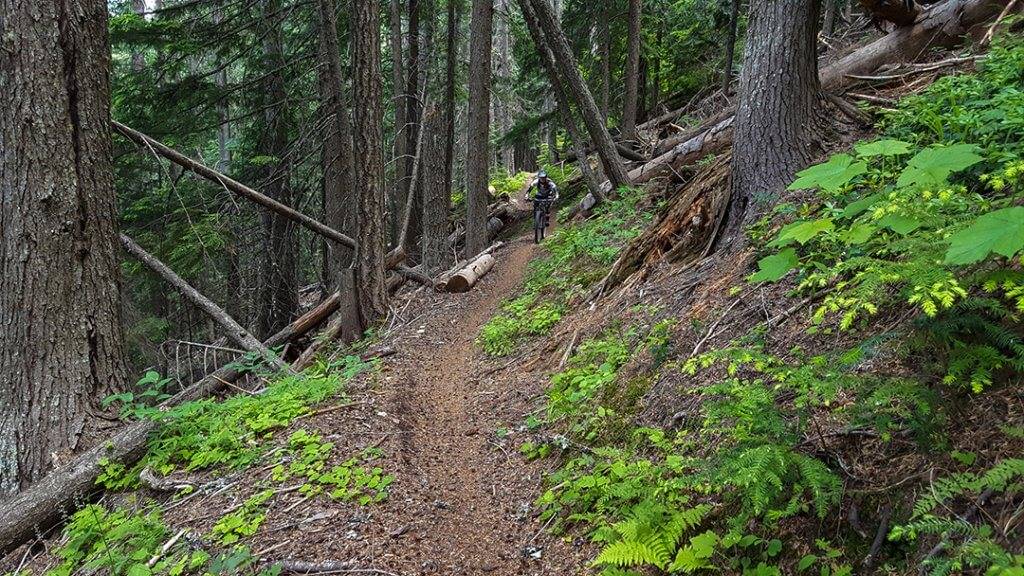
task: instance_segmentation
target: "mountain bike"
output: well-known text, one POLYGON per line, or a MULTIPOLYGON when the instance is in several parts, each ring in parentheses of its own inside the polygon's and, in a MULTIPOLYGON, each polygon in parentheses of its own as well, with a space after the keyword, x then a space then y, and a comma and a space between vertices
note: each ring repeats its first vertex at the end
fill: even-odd
POLYGON ((552 199, 530 199, 534 206, 533 214, 535 243, 539 244, 544 239, 549 220, 549 213, 554 200, 552 199))

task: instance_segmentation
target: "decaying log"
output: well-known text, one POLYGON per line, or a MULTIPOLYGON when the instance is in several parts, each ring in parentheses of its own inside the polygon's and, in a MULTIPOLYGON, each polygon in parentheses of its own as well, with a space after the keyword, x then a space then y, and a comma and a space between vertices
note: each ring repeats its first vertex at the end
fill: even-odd
POLYGON ((126 251, 159 276, 190 302, 201 310, 219 326, 221 327, 228 339, 245 350, 257 354, 273 367, 282 370, 289 370, 288 366, 278 358, 257 339, 222 309, 179 276, 165 264, 145 250, 125 234, 120 234, 120 240, 126 251))
POLYGON ((687 264, 706 255, 719 229, 728 204, 731 154, 723 154, 712 164, 702 169, 669 201, 669 205, 643 233, 628 244, 614 264, 601 285, 601 289, 606 291, 616 286, 643 266, 663 259, 680 264, 687 264))
MULTIPOLYGON (((519 209, 514 202, 500 202, 488 213, 487 224, 488 239, 492 240, 503 230, 509 226, 524 219, 531 212, 519 209)), ((461 228, 453 232, 448 238, 450 246, 455 247, 461 246, 465 239, 465 230, 461 228)))
POLYGON ((445 291, 444 287, 448 280, 455 274, 467 266, 471 261, 475 260, 481 256, 487 254, 492 254, 497 250, 504 246, 504 242, 498 241, 493 244, 486 249, 470 258, 463 259, 459 261, 451 268, 438 276, 435 282, 435 287, 437 291, 445 291))
MULTIPOLYGON (((21 492, 6 500, 0 511, 0 555, 6 554, 61 521, 98 491, 96 480, 103 468, 102 462, 120 463, 129 467, 145 454, 149 436, 159 424, 149 419, 130 423, 110 438, 80 455, 69 465, 53 471, 21 492)), ((243 374, 230 364, 208 375, 161 404, 163 409, 216 394, 243 374)), ((328 306, 330 299, 301 317, 263 343, 266 348, 273 348, 300 337, 323 321, 337 303, 328 306)))
POLYGON ((481 254, 464 268, 450 277, 443 286, 443 291, 460 293, 469 291, 494 265, 496 260, 491 254, 481 254))

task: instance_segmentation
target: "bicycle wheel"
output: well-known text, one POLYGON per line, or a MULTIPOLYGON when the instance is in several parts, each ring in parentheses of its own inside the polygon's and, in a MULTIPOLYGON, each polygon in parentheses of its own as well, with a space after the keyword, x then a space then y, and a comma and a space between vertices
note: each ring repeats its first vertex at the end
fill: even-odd
POLYGON ((543 211, 539 209, 534 209, 534 224, 535 240, 535 244, 539 244, 543 236, 543 211))

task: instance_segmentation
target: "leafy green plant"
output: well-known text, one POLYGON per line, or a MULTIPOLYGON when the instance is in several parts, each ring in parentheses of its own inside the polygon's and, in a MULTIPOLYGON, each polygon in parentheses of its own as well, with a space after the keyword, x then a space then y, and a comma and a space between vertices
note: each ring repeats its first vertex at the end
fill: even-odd
POLYGON ((263 505, 274 496, 274 490, 269 489, 258 492, 250 497, 236 510, 222 516, 212 528, 212 533, 222 545, 231 545, 243 539, 250 537, 256 533, 266 517, 263 505))
POLYGON ((373 450, 367 450, 358 457, 353 457, 327 470, 327 462, 334 449, 333 443, 323 441, 320 435, 299 429, 289 437, 288 448, 283 455, 283 459, 291 459, 286 466, 283 462, 272 469, 272 478, 280 483, 299 476, 306 481, 300 489, 301 493, 311 496, 327 491, 331 498, 344 501, 355 500, 364 505, 382 501, 388 497, 387 489, 394 480, 392 476, 385 475, 381 467, 366 468, 359 463, 379 458, 380 454, 373 450))

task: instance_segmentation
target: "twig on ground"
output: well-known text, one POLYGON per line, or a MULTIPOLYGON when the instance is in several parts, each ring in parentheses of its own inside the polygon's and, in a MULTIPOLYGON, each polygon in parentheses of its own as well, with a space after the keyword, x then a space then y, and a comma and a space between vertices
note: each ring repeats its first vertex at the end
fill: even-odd
POLYGON ((163 545, 158 552, 151 557, 147 563, 146 566, 150 568, 154 567, 157 563, 181 538, 188 530, 184 528, 179 530, 176 534, 163 545))
POLYGON ((877 559, 880 548, 885 541, 888 530, 892 510, 891 506, 887 504, 882 509, 879 525, 869 552, 863 561, 864 568, 871 568, 877 559))
POLYGON ((1011 0, 1005 7, 993 23, 988 29, 980 42, 980 46, 986 46, 991 41, 996 29, 1001 22, 1013 8, 1016 4, 1018 0, 1011 0))

